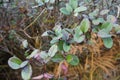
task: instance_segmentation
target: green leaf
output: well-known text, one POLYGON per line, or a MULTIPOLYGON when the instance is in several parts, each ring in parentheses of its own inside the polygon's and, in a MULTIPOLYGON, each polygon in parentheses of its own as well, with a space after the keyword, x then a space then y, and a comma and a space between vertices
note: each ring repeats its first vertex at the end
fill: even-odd
POLYGON ((58 48, 56 44, 55 44, 51 46, 48 52, 48 55, 51 57, 53 57, 58 50, 58 48))
POLYGON ((64 41, 60 40, 58 43, 58 49, 62 51, 63 49, 63 45, 64 41))
POLYGON ((42 51, 40 52, 40 56, 43 60, 44 59, 48 58, 48 53, 47 55, 46 51, 42 51))
POLYGON ((101 29, 105 29, 107 31, 105 32, 110 32, 112 30, 113 26, 113 24, 109 22, 104 22, 101 27, 101 29))
POLYGON ((19 69, 20 67, 20 65, 22 62, 20 59, 14 56, 10 58, 9 57, 8 64, 12 69, 19 69))
POLYGON ((107 33, 105 29, 103 29, 98 32, 98 36, 102 38, 108 38, 112 36, 108 33, 108 31, 107 33))
POLYGON ((54 44, 58 42, 60 40, 56 37, 54 37, 50 42, 50 44, 54 44))
POLYGON ((80 42, 84 41, 85 37, 85 34, 84 36, 82 31, 81 31, 79 26, 75 28, 75 34, 73 36, 74 41, 78 43, 82 43, 80 42))
POLYGON ((104 22, 104 19, 103 18, 100 18, 92 20, 92 23, 95 25, 97 25, 104 22))
POLYGON ((84 19, 83 19, 80 25, 80 28, 83 33, 86 33, 90 27, 90 23, 88 19, 86 18, 84 19))
POLYGON ((69 0, 69 3, 73 9, 76 9, 78 5, 78 0, 69 0))
POLYGON ((54 44, 58 42, 61 37, 62 39, 63 34, 62 33, 60 34, 56 37, 52 37, 54 38, 49 42, 52 44, 54 44))
POLYGON ((73 11, 72 7, 68 4, 66 4, 66 9, 68 12, 72 12, 73 11))
POLYGON ((61 34, 62 31, 61 24, 56 24, 54 28, 52 29, 56 32, 55 33, 57 36, 61 34))
POLYGON ((64 7, 60 9, 60 12, 66 15, 70 15, 70 13, 71 12, 67 11, 68 10, 64 7))
POLYGON ((29 59, 33 57, 40 52, 38 49, 35 49, 28 57, 27 55, 27 59, 29 59))
POLYGON ((78 35, 79 36, 83 34, 82 30, 79 28, 82 26, 77 26, 75 29, 75 35, 78 35))
POLYGON ((25 67, 28 63, 30 61, 25 60, 27 61, 25 61, 20 64, 20 68, 21 68, 25 67))
POLYGON ((95 19, 95 18, 99 13, 99 9, 95 9, 93 12, 89 13, 90 20, 91 19, 95 19))
POLYGON ((54 62, 60 62, 65 59, 63 57, 61 54, 56 54, 51 60, 54 62))
POLYGON ((106 48, 111 48, 113 45, 113 41, 111 37, 109 38, 102 38, 104 44, 106 48))
POLYGON ((68 33, 64 28, 62 31, 63 37, 62 35, 62 40, 66 41, 67 40, 69 39, 70 33, 68 33))
POLYGON ((79 60, 77 56, 70 54, 66 56, 66 59, 68 63, 74 66, 78 65, 79 64, 79 60))
POLYGON ((73 59, 73 55, 70 54, 66 56, 66 59, 69 64, 73 59))
POLYGON ((84 41, 85 37, 85 35, 80 36, 74 35, 74 41, 77 41, 75 42, 80 43, 84 41))
POLYGON ((74 10, 74 13, 83 12, 81 11, 86 11, 88 9, 86 7, 82 6, 79 7, 74 10))
POLYGON ((106 9, 104 11, 103 9, 100 13, 100 15, 104 15, 108 13, 110 11, 106 9))
POLYGON ((65 52, 68 52, 70 49, 70 45, 65 42, 63 44, 63 48, 65 52))
POLYGON ((21 72, 22 79, 25 80, 29 80, 31 78, 32 74, 32 69, 31 65, 27 65, 29 66, 24 67, 21 72))

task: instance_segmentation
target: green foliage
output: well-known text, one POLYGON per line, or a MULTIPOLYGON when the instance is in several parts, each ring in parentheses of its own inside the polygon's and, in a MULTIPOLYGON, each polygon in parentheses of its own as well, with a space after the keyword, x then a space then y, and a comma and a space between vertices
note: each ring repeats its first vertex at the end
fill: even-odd
POLYGON ((69 0, 69 3, 73 9, 76 9, 78 5, 78 0, 69 0))
POLYGON ((62 51, 63 49, 63 45, 64 41, 62 40, 61 39, 58 43, 58 49, 62 51))
POLYGON ((31 65, 28 65, 22 69, 21 74, 23 80, 29 80, 31 78, 32 74, 32 69, 31 65))
POLYGON ((66 15, 70 15, 70 12, 67 10, 69 9, 67 9, 64 7, 60 9, 61 12, 66 15))
POLYGON ((106 32, 110 32, 111 31, 113 27, 112 23, 108 22, 104 22, 100 28, 103 29, 107 30, 106 31, 106 32))
POLYGON ((48 56, 53 57, 56 53, 58 50, 58 49, 57 45, 52 45, 48 52, 48 56))
POLYGON ((40 53, 40 57, 45 60, 46 59, 48 58, 48 55, 46 51, 41 51, 40 53))
POLYGON ((81 21, 80 28, 83 33, 86 33, 90 27, 90 23, 88 19, 84 19, 81 21))
POLYGON ((88 10, 87 9, 86 7, 82 6, 78 7, 74 10, 74 13, 78 13, 84 11, 88 10))
POLYGON ((106 48, 111 48, 113 45, 113 41, 111 37, 107 38, 103 38, 103 42, 106 48))
POLYGON ((20 64, 20 68, 21 68, 25 67, 28 63, 30 61, 27 60, 25 61, 24 61, 20 64))
POLYGON ((98 36, 102 38, 107 38, 112 36, 107 32, 106 33, 106 29, 103 29, 98 32, 98 36))
MULTIPOLYGON (((71 47, 75 45, 80 46, 80 51, 81 49, 81 43, 82 45, 86 44, 91 46, 92 44, 92 47, 96 39, 96 43, 99 36, 101 41, 102 38, 105 47, 109 49, 112 48, 113 44, 113 41, 112 36, 116 36, 116 34, 120 34, 120 28, 119 24, 116 23, 117 19, 116 17, 110 14, 110 10, 106 9, 100 10, 102 9, 97 9, 97 6, 93 11, 89 10, 92 6, 89 7, 90 4, 91 6, 91 1, 93 0, 84 0, 83 3, 78 0, 69 0, 69 2, 60 0, 61 1, 49 0, 35 0, 37 4, 37 5, 31 7, 34 9, 38 8, 39 9, 38 12, 44 8, 47 9, 44 13, 45 14, 40 14, 40 19, 39 21, 43 23, 42 26, 45 26, 43 29, 37 30, 37 33, 32 34, 32 33, 29 34, 33 36, 37 36, 41 35, 39 33, 43 32, 44 33, 40 36, 43 37, 50 37, 46 40, 50 40, 50 44, 47 43, 48 46, 40 45, 40 46, 39 50, 33 43, 37 44, 37 42, 36 37, 31 37, 25 32, 31 32, 31 29, 29 30, 22 30, 28 38, 20 40, 20 44, 22 41, 22 46, 25 52, 25 56, 26 60, 24 61, 14 56, 10 58, 9 58, 8 62, 9 66, 13 69, 21 69, 21 75, 24 80, 28 80, 31 79, 32 73, 32 67, 30 61, 35 59, 36 60, 39 62, 40 62, 40 66, 46 65, 45 66, 45 67, 49 65, 46 64, 52 63, 50 62, 61 64, 61 62, 65 61, 66 62, 73 66, 77 66, 80 62, 82 55, 79 57, 75 54, 71 53, 71 47), (52 17, 52 15, 54 16, 55 20, 54 22, 55 26, 52 30, 51 28, 51 24, 52 26, 54 25, 50 23, 46 24, 43 20, 46 20, 52 17), (32 39, 33 42, 31 42, 33 46, 32 47, 30 43, 27 43, 31 41, 30 40, 28 42, 27 39, 32 39), (49 29, 48 31, 45 25, 50 26, 50 31, 49 29), (58 9, 61 11, 57 13, 53 13, 59 10, 56 9, 58 9), (45 28, 47 31, 44 32, 40 30, 44 30, 45 28), (42 49, 48 49, 43 51, 42 50, 42 49), (56 24, 60 22, 62 23, 58 24, 56 24), (62 6, 60 5, 62 2, 62 6), (87 7, 84 6, 88 5, 87 6, 87 7), (52 8, 53 10, 53 11, 51 10, 52 8), (40 6, 40 10, 39 8, 40 6), (114 32, 115 30, 115 34, 114 32), (93 43, 92 41, 93 39, 93 43)), ((18 39, 21 39, 21 37, 19 38, 18 37, 17 33, 14 30, 9 32, 10 33, 9 38, 12 39, 13 39, 16 34, 18 39)), ((38 27, 34 27, 32 32, 35 31, 39 28, 38 27)), ((85 65, 86 69, 87 69, 86 65, 89 67, 89 65, 87 64, 85 65)), ((89 62, 86 58, 86 63, 89 62)), ((88 56, 92 53, 85 55, 88 56)), ((41 42, 45 42, 44 40, 42 41, 41 39, 41 42)), ((30 24, 31 28, 32 27, 33 23, 32 25, 30 24)), ((65 66, 67 65, 63 64, 65 68, 65 66)), ((88 60, 90 59, 92 58, 88 58, 88 60)), ((84 61, 83 63, 80 63, 83 65, 84 61)), ((90 66, 92 69, 91 65, 90 66)))
POLYGON ((10 58, 9 58, 8 62, 9 66, 13 69, 19 69, 22 62, 20 59, 14 56, 10 58))
POLYGON ((75 30, 74 38, 73 36, 75 42, 80 43, 83 41, 84 41, 85 37, 85 35, 83 35, 83 33, 80 28, 81 27, 76 27, 75 30))
POLYGON ((61 54, 57 54, 53 57, 52 58, 51 60, 54 62, 60 62, 64 60, 63 56, 61 54))
POLYGON ((101 37, 106 48, 111 48, 113 45, 113 41, 111 37, 113 36, 110 34, 109 34, 113 27, 113 24, 109 22, 104 22, 100 28, 101 29, 98 33, 98 36, 101 37))
POLYGON ((71 13, 73 10, 73 9, 70 4, 66 4, 66 10, 71 13))
POLYGON ((70 49, 70 45, 64 42, 63 44, 63 48, 65 52, 68 52, 70 49))
POLYGON ((70 54, 66 56, 66 59, 68 63, 74 66, 78 65, 79 64, 79 60, 77 56, 70 54))
POLYGON ((92 22, 94 25, 99 25, 99 24, 104 22, 104 19, 102 18, 96 18, 98 19, 93 19, 92 22))
POLYGON ((66 4, 66 7, 60 8, 60 12, 66 15, 70 15, 72 12, 73 11, 74 12, 74 16, 78 16, 78 13, 81 12, 88 10, 87 9, 87 7, 82 6, 78 7, 78 0, 69 0, 69 3, 66 4))
POLYGON ((10 58, 9 58, 8 62, 9 66, 13 69, 20 69, 21 68, 22 69, 21 74, 23 80, 29 80, 31 77, 32 73, 32 69, 31 65, 30 65, 28 60, 22 62, 20 59, 14 56, 10 58))

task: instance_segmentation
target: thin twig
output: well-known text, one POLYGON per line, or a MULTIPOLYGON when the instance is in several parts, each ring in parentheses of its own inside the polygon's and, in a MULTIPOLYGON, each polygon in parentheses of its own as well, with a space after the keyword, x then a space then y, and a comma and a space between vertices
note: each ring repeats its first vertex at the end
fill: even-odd
POLYGON ((46 8, 44 9, 43 9, 41 13, 36 17, 34 21, 25 28, 24 31, 33 25, 41 15, 45 12, 46 8))
POLYGON ((93 53, 91 53, 91 65, 90 76, 90 80, 93 80, 93 70, 92 72, 93 68, 93 53))

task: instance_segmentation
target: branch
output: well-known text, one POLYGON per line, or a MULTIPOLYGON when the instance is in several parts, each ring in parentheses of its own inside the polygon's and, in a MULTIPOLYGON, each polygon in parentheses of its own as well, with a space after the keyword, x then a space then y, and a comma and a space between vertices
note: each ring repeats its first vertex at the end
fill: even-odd
POLYGON ((46 8, 44 9, 43 9, 41 13, 36 17, 34 21, 25 28, 24 31, 33 25, 44 12, 45 12, 46 8))

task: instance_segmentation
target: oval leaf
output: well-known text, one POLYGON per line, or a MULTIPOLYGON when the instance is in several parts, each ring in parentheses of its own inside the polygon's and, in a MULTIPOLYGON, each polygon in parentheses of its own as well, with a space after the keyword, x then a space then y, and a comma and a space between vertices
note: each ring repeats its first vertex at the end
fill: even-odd
POLYGON ((51 45, 53 46, 49 49, 48 54, 50 57, 53 57, 58 50, 58 48, 56 44, 55 45, 51 45))
POLYGON ((31 78, 32 74, 32 69, 31 65, 27 65, 29 66, 24 67, 21 72, 22 79, 27 80, 29 80, 31 78))
POLYGON ((104 22, 101 27, 101 29, 105 29, 105 32, 110 32, 112 30, 113 26, 113 24, 109 22, 104 22))
POLYGON ((66 56, 67 62, 72 65, 75 66, 79 64, 79 60, 77 56, 70 54, 66 56))
POLYGON ((20 59, 14 56, 10 58, 9 57, 8 64, 12 69, 19 69, 20 67, 20 65, 22 62, 20 59))
POLYGON ((72 54, 71 56, 70 54, 66 56, 67 62, 70 63, 73 59, 72 54))
POLYGON ((112 36, 108 33, 107 33, 105 29, 103 29, 98 32, 98 36, 102 38, 108 38, 112 36))
POLYGON ((63 47, 64 51, 67 52, 70 50, 70 45, 64 42, 63 47))
POLYGON ((43 60, 44 59, 48 58, 48 53, 47 55, 46 51, 42 51, 40 52, 40 56, 43 60))
POLYGON ((70 13, 71 12, 67 11, 68 10, 64 7, 60 9, 60 12, 66 15, 70 15, 70 13))
POLYGON ((76 9, 78 5, 78 0, 69 0, 69 3, 73 9, 76 9))
POLYGON ((74 10, 74 13, 83 12, 81 11, 86 11, 87 9, 87 7, 81 6, 79 7, 74 10))
POLYGON ((113 45, 113 41, 111 37, 109 38, 104 38, 102 39, 104 44, 106 48, 111 48, 113 45))
POLYGON ((76 34, 75 36, 74 34, 74 41, 78 43, 80 43, 84 41, 85 37, 85 35, 80 36, 76 34))
POLYGON ((95 25, 97 25, 104 22, 104 19, 103 18, 100 18, 92 20, 92 23, 95 25))
POLYGON ((80 25, 80 28, 83 33, 86 33, 90 27, 90 23, 88 19, 86 18, 84 19, 83 19, 80 25))
POLYGON ((73 11, 72 7, 68 4, 66 4, 66 8, 68 12, 72 12, 73 11))
POLYGON ((54 62, 61 62, 63 59, 64 61, 64 59, 61 54, 56 54, 51 60, 54 62))

